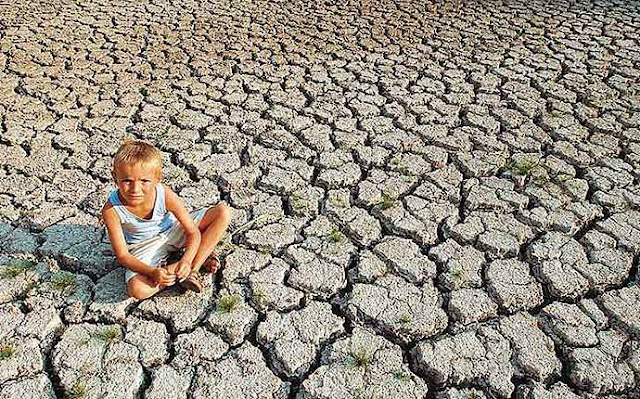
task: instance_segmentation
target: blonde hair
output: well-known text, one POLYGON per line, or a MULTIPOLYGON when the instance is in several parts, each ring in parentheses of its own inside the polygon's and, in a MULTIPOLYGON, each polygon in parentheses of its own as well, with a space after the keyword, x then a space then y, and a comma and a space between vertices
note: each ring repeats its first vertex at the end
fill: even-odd
POLYGON ((133 165, 134 164, 155 164, 157 167, 157 177, 161 179, 162 173, 162 157, 159 151, 155 147, 148 143, 140 140, 127 140, 120 146, 115 155, 113 161, 113 168, 112 173, 115 179, 116 174, 116 170, 120 165, 125 164, 133 165))

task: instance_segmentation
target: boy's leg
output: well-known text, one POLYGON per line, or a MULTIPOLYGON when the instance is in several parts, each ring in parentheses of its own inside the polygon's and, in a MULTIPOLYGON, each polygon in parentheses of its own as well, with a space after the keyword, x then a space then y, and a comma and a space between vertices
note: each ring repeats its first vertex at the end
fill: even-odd
MULTIPOLYGON (((158 236, 146 240, 140 243, 130 246, 130 253, 139 260, 152 267, 160 267, 166 264, 166 259, 168 255, 168 249, 166 245, 166 239, 160 236, 158 236)), ((147 276, 127 271, 127 280, 126 283, 128 296, 138 299, 146 299, 168 286, 162 285, 155 285, 147 276), (135 275, 132 277, 128 277, 131 273, 135 275)), ((175 271, 167 270, 171 273, 175 273, 175 271)))
POLYGON ((231 217, 231 211, 229 206, 225 204, 220 204, 214 207, 209 208, 200 222, 198 227, 201 232, 201 240, 200 245, 192 263, 192 272, 197 272, 215 248, 224 233, 227 229, 229 225, 231 217))
POLYGON ((127 292, 129 296, 138 299, 145 299, 150 297, 165 287, 161 285, 154 286, 150 280, 146 276, 138 274, 132 278, 127 282, 127 292))

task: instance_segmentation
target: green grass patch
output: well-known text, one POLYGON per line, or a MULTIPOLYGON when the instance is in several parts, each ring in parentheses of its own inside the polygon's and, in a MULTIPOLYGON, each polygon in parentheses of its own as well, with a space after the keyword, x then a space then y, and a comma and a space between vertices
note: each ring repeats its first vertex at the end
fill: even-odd
POLYGON ((346 238, 343 233, 341 233, 338 229, 334 228, 333 228, 328 237, 330 241, 336 243, 343 242, 346 238))
POLYGON ((361 348, 351 352, 350 356, 346 360, 346 366, 356 368, 354 367, 363 368, 368 368, 371 363, 372 359, 371 353, 366 348, 361 348))
POLYGON ((230 313, 237 309, 241 301, 240 296, 233 294, 235 295, 225 295, 219 298, 216 303, 216 311, 222 313, 230 313))
POLYGON ((4 360, 10 358, 15 352, 15 351, 14 347, 10 344, 0 344, 0 360, 4 360))
POLYGON ((397 370, 392 373, 395 379, 400 380, 398 381, 406 382, 410 380, 410 376, 405 372, 401 370, 397 370))
POLYGON ((476 393, 476 391, 470 391, 466 393, 466 397, 469 399, 478 399, 480 398, 479 394, 476 393))
POLYGON ((54 275, 51 280, 51 286, 65 296, 75 289, 76 285, 75 276, 71 273, 62 271, 64 272, 59 272, 54 275))
POLYGON ((67 399, 80 399, 85 398, 87 394, 87 390, 85 385, 81 383, 76 381, 70 390, 66 391, 64 394, 64 398, 67 399))
POLYGON ((26 274, 26 272, 33 270, 37 264, 37 262, 28 260, 17 259, 13 259, 6 263, 0 270, 0 277, 5 279, 9 279, 14 278, 21 274, 26 274))
POLYGON ((450 279, 451 283, 454 288, 459 288, 463 286, 466 282, 467 280, 467 276, 465 270, 460 266, 455 266, 449 271, 450 279))
POLYGON ((332 206, 337 207, 348 207, 349 205, 349 201, 343 197, 339 195, 335 194, 337 195, 330 195, 328 199, 329 202, 332 206))
POLYGON ((397 205, 397 199, 386 193, 382 193, 382 198, 380 202, 376 204, 376 206, 383 210, 385 210, 393 207, 397 205))
POLYGON ((404 313, 404 315, 403 313, 399 319, 399 322, 402 324, 407 324, 411 322, 412 320, 412 318, 410 314, 404 313))
POLYGON ((112 326, 110 327, 106 327, 98 333, 97 337, 105 343, 105 344, 110 345, 115 343, 119 341, 121 337, 121 329, 117 326, 112 326))
POLYGON ((252 295, 253 300, 257 305, 262 306, 264 306, 266 302, 266 296, 263 291, 259 289, 254 289, 252 295))
POLYGON ((510 168, 515 175, 522 176, 527 176, 531 174, 534 169, 538 166, 538 162, 530 160, 523 160, 517 161, 512 162, 510 168))

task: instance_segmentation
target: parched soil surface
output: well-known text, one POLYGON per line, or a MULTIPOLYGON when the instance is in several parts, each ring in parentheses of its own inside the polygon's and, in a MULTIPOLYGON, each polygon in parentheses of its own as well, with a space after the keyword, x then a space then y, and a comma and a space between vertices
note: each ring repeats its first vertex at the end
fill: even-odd
POLYGON ((640 398, 640 289, 638 285, 640 238, 640 4, 634 1, 408 1, 26 0, 0 3, 0 398, 215 398, 246 399, 432 398, 445 399, 486 398, 640 398), (174 288, 143 302, 125 298, 122 268, 117 266, 97 217, 112 187, 110 159, 126 138, 141 138, 158 146, 164 157, 164 180, 194 209, 224 201, 234 208, 231 231, 219 248, 223 269, 204 276, 208 286, 200 295, 174 288))

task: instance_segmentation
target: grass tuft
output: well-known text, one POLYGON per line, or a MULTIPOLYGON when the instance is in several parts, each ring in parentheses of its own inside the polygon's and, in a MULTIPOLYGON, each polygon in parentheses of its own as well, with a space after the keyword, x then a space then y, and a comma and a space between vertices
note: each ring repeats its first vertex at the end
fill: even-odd
POLYGON ((380 209, 385 210, 394 207, 397 203, 397 199, 386 193, 382 193, 382 200, 377 204, 376 204, 380 209))
POLYGON ((405 313, 400 316, 399 321, 402 324, 407 324, 411 322, 412 320, 412 318, 410 314, 405 313))
POLYGON ((345 241, 345 237, 338 229, 334 228, 333 228, 328 237, 331 242, 337 243, 345 241))
POLYGON ((456 266, 451 269, 449 273, 450 275, 450 279, 451 283, 454 288, 460 288, 466 283, 467 279, 466 271, 460 266, 456 266))
POLYGON ((0 277, 2 278, 9 279, 14 278, 21 274, 25 273, 34 269, 38 262, 28 260, 16 259, 11 259, 0 271, 0 277))
POLYGON ((233 294, 235 295, 225 295, 219 298, 216 303, 216 311, 222 313, 229 313, 233 312, 237 308, 241 301, 240 296, 233 294))
POLYGON ((372 358, 369 350, 364 348, 360 348, 360 349, 353 351, 347 359, 345 364, 349 367, 357 367, 366 369, 371 364, 372 358))
POLYGON ((65 392, 64 394, 64 398, 67 399, 81 399, 86 397, 87 391, 85 385, 76 381, 70 390, 65 392))
POLYGON ((538 166, 538 163, 530 160, 524 160, 520 161, 514 161, 511 165, 511 169, 515 175, 522 176, 526 176, 530 175, 533 170, 538 166))
POLYGON ((257 287, 254 291, 253 289, 252 296, 253 300, 256 304, 260 306, 264 306, 266 302, 267 301, 266 296, 262 290, 258 288, 257 287))
POLYGON ((402 370, 397 370, 392 373, 395 379, 400 380, 398 381, 406 382, 410 380, 410 376, 405 372, 402 370))
POLYGON ((466 397, 470 399, 478 399, 480 396, 475 392, 477 391, 469 391, 468 393, 467 391, 466 397))
POLYGON ((9 358, 13 355, 15 351, 14 347, 10 344, 0 344, 0 360, 8 359, 9 358))
POLYGON ((289 202, 292 208, 296 210, 307 210, 308 208, 308 203, 305 201, 303 199, 299 194, 294 193, 289 195, 289 202))
POLYGON ((66 272, 58 272, 52 277, 51 282, 51 286, 55 289, 61 292, 62 295, 64 296, 68 295, 69 292, 74 290, 76 286, 75 276, 73 274, 66 272))
POLYGON ((110 326, 112 327, 107 327, 102 330, 98 335, 99 338, 108 345, 113 344, 119 341, 121 336, 121 332, 119 326, 110 326))

